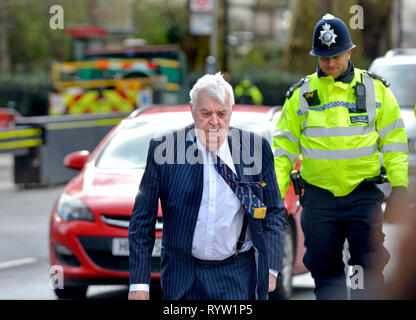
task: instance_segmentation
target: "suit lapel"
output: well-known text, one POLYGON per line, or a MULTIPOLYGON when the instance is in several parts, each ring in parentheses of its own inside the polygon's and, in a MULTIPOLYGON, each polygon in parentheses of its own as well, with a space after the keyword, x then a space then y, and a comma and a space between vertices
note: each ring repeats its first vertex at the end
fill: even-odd
POLYGON ((202 154, 198 150, 196 140, 196 136, 194 124, 185 127, 185 158, 184 173, 191 176, 195 186, 197 186, 198 193, 197 200, 195 206, 199 209, 202 196, 203 186, 203 163, 202 154))

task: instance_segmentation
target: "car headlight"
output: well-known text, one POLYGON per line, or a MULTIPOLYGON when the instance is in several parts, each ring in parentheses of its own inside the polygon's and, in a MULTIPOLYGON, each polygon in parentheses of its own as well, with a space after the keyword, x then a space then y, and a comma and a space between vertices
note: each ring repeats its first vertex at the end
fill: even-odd
POLYGON ((65 193, 64 192, 61 196, 58 204, 57 213, 59 217, 66 221, 79 220, 94 221, 93 214, 89 209, 82 201, 71 196, 65 193))

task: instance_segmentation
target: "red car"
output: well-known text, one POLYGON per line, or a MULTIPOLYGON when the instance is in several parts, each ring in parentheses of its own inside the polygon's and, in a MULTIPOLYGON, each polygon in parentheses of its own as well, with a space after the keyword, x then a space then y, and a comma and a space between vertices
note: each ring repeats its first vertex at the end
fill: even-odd
MULTIPOLYGON (((135 198, 145 166, 149 139, 167 131, 181 128, 192 122, 189 106, 156 106, 148 109, 140 110, 133 113, 119 124, 105 137, 91 154, 87 151, 73 152, 65 157, 64 164, 68 167, 81 170, 79 174, 70 181, 53 207, 50 223, 50 266, 61 266, 64 274, 63 289, 57 288, 55 292, 58 298, 85 298, 88 285, 119 284, 128 284, 129 276, 128 226, 135 198)), ((278 284, 278 288, 270 297, 275 298, 289 298, 292 291, 292 275, 302 273, 307 271, 302 262, 304 252, 303 237, 300 227, 300 219, 301 209, 295 214, 299 205, 297 199, 290 188, 285 202, 289 213, 289 223, 286 234, 286 245, 283 275, 278 284)), ((271 142, 273 130, 280 113, 278 108, 245 106, 235 106, 230 125, 260 133, 271 142)), ((162 233, 162 216, 160 206, 156 227, 156 241, 152 259, 152 286, 159 286, 160 272, 160 249, 162 233)))

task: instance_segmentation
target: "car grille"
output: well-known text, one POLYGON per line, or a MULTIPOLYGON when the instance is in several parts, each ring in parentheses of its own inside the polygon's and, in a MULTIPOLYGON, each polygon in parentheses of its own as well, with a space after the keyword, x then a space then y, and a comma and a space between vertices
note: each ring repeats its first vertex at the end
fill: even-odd
MULTIPOLYGON (((101 268, 113 271, 118 271, 129 272, 129 256, 112 256, 112 237, 103 237, 81 236, 77 237, 86 252, 88 256, 93 262, 95 264, 101 268)), ((160 273, 160 257, 152 257, 151 264, 151 272, 156 273, 160 273)))
MULTIPOLYGON (((101 216, 101 220, 108 225, 128 229, 129 226, 130 216, 124 216, 114 215, 102 214, 101 216)), ((158 230, 162 230, 163 225, 161 217, 158 217, 156 223, 155 229, 158 230)))
POLYGON ((118 227, 128 229, 129 225, 130 216, 126 216, 108 215, 101 215, 101 218, 103 222, 109 225, 118 227))

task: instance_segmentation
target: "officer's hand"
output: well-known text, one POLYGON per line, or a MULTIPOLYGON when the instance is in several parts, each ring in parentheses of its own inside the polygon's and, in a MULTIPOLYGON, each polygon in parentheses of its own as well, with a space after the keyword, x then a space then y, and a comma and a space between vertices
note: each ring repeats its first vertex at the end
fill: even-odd
POLYGON ((131 300, 149 300, 150 297, 149 292, 141 290, 136 290, 138 291, 130 291, 128 295, 128 299, 131 300))
POLYGON ((389 223, 399 223, 406 224, 409 219, 409 206, 407 192, 407 188, 403 187, 392 187, 392 191, 390 195, 386 201, 386 207, 384 215, 384 220, 389 223))
POLYGON ((276 278, 273 274, 269 273, 269 285, 268 292, 273 292, 276 288, 276 278))

